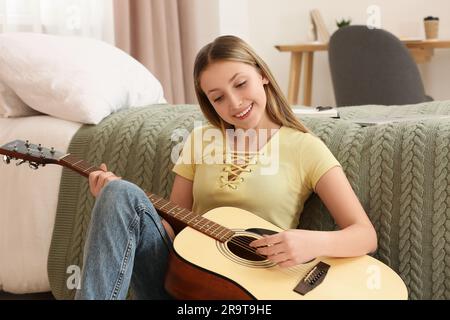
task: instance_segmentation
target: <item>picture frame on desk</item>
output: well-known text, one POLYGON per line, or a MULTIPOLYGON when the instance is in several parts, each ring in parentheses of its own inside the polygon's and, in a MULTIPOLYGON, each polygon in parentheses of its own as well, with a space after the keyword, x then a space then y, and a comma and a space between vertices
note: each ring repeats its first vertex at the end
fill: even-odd
POLYGON ((314 9, 310 11, 310 13, 311 19, 314 26, 315 36, 315 40, 320 42, 327 43, 328 43, 330 38, 330 34, 327 28, 323 18, 319 10, 318 9, 314 9))

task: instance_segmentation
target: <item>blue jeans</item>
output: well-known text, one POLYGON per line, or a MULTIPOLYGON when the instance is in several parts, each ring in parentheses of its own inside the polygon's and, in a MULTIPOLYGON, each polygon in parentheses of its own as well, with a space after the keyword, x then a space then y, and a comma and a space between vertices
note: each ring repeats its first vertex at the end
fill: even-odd
POLYGON ((169 252, 172 247, 172 243, 163 226, 160 217, 144 192, 134 184, 123 180, 116 180, 107 184, 98 196, 93 210, 84 250, 84 262, 81 280, 81 287, 76 294, 75 299, 126 299, 129 287, 133 299, 171 299, 164 287, 164 279, 168 263, 169 252))

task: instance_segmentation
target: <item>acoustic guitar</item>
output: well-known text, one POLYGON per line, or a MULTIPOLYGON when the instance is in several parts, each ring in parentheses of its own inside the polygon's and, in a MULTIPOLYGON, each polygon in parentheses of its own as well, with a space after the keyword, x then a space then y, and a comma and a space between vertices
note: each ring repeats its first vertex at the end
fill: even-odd
MULTIPOLYGON (((307 263, 287 268, 280 267, 256 252, 254 248, 249 246, 250 242, 265 235, 280 232, 282 229, 245 210, 231 207, 222 207, 211 210, 203 215, 197 215, 170 202, 152 193, 146 193, 161 216, 172 224, 184 227, 176 236, 165 281, 166 290, 174 297, 180 299, 326 299, 407 299, 408 295, 407 289, 401 278, 388 266, 368 255, 349 258, 319 257, 307 263)), ((27 162, 32 169, 49 164, 57 164, 73 170, 86 177, 93 171, 102 170, 70 154, 66 154, 21 140, 17 140, 0 147, 0 154, 4 155, 4 162, 8 164, 17 160, 17 166, 27 162)))

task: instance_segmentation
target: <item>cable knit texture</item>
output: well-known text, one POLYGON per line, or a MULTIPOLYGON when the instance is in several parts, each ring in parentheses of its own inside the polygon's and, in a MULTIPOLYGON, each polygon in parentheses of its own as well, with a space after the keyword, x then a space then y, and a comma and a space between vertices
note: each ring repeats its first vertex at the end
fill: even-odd
MULTIPOLYGON (((450 119, 433 119, 365 127, 353 123, 351 119, 375 116, 430 114, 450 115, 450 101, 438 101, 414 105, 398 106, 363 106, 340 108, 341 119, 313 118, 302 118, 305 125, 321 138, 342 165, 349 180, 375 227, 378 235, 378 249, 374 256, 388 265, 399 274, 406 284, 411 299, 450 299, 450 119)), ((107 163, 110 170, 145 189, 168 198, 174 179, 171 157, 172 148, 180 142, 170 140, 175 129, 193 130, 194 121, 206 121, 197 105, 155 105, 147 107, 125 110, 110 116, 97 125, 85 125, 77 132, 70 145, 69 152, 93 164, 107 163)), ((70 265, 81 266, 84 241, 94 200, 90 194, 87 180, 64 168, 61 183, 57 213, 48 262, 49 279, 53 293, 59 299, 73 299, 74 291, 68 289, 66 283, 71 274, 66 272, 70 265)), ((317 196, 313 195, 307 202, 298 227, 317 230, 333 230, 338 229, 326 208, 317 196)))

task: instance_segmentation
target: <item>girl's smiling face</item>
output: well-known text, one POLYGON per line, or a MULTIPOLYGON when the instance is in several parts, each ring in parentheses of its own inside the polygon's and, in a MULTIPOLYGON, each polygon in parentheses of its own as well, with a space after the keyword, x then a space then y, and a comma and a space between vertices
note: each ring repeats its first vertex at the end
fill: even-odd
POLYGON ((269 118, 266 112, 267 97, 263 85, 268 84, 268 80, 254 67, 248 64, 234 61, 218 61, 212 63, 201 73, 200 80, 200 86, 219 116, 226 122, 232 125, 237 129, 252 129, 271 128, 275 125, 269 118))

